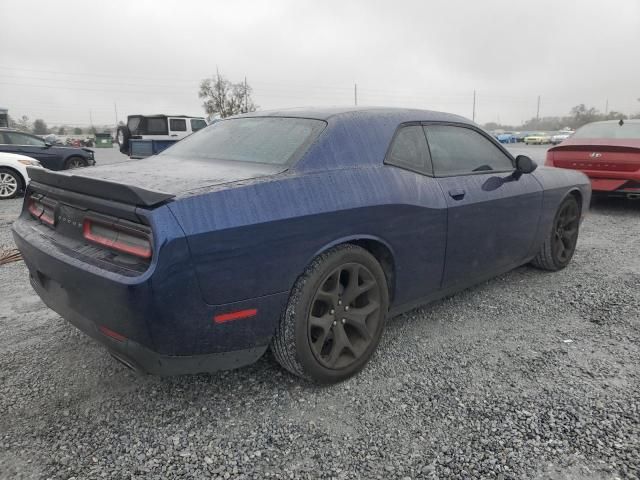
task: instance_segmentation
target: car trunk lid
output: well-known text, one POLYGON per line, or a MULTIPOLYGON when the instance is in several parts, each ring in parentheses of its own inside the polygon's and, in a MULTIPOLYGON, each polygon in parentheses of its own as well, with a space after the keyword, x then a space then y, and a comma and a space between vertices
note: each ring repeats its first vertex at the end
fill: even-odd
POLYGON ((277 174, 285 170, 287 166, 244 162, 194 160, 166 155, 161 155, 138 160, 66 172, 52 172, 40 169, 29 169, 30 177, 37 183, 136 206, 153 207, 166 202, 177 196, 184 195, 191 191, 277 174))

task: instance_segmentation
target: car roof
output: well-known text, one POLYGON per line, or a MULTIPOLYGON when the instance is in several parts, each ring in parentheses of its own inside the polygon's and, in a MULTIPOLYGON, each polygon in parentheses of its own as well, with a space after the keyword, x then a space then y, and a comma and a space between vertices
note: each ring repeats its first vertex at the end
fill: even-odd
POLYGON ((38 137, 38 135, 32 134, 34 133, 22 131, 14 128, 2 127, 1 129, 0 127, 0 131, 3 132, 19 133, 31 136, 38 137))
POLYGON ((170 118, 168 117, 175 118, 179 118, 200 119, 204 119, 204 117, 197 116, 181 115, 159 114, 143 115, 145 114, 131 114, 133 115, 128 115, 128 117, 134 117, 157 118, 170 118))
POLYGON ((287 109, 269 110, 247 113, 236 117, 260 117, 264 116, 306 118, 322 120, 326 121, 334 119, 340 119, 355 116, 361 118, 372 117, 379 118, 383 116, 389 117, 390 120, 411 121, 447 121, 472 124, 470 120, 457 115, 442 112, 420 109, 385 107, 303 107, 287 109))
MULTIPOLYGON (((620 119, 615 119, 613 120, 607 120, 591 122, 590 123, 584 125, 599 124, 614 123, 618 124, 620 121, 620 119)), ((636 124, 640 123, 640 119, 622 119, 623 123, 629 123, 636 124)))

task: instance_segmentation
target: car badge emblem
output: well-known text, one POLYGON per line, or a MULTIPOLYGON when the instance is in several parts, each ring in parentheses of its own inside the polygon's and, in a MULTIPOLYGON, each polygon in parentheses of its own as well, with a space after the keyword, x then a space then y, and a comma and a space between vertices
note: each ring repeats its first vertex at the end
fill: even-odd
POLYGON ((603 155, 600 153, 596 152, 592 152, 590 155, 591 158, 599 158, 603 155))

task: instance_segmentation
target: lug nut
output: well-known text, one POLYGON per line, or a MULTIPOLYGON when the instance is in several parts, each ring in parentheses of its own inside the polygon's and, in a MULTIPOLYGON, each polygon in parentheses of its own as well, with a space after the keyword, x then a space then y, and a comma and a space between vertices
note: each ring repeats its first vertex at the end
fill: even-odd
POLYGON ((335 310, 333 309, 331 309, 330 312, 331 315, 335 314, 335 310))
POLYGON ((337 324, 337 321, 334 320, 332 324, 334 326, 338 325, 337 324))
POLYGON ((349 306, 348 305, 344 307, 344 310, 347 311, 349 310, 349 306))
POLYGON ((338 305, 342 305, 342 301, 340 300, 338 300, 338 305))
POLYGON ((346 323, 346 319, 344 318, 343 317, 341 321, 343 325, 344 324, 346 323))

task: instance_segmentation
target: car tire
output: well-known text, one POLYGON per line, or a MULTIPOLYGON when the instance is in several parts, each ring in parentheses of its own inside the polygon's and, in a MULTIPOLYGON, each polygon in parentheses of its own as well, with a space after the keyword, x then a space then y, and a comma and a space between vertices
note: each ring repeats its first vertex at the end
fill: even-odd
POLYGON ((15 198, 24 187, 24 182, 20 174, 14 170, 9 168, 0 168, 0 200, 3 200, 15 198))
POLYGON ((73 156, 68 158, 65 162, 65 169, 73 169, 87 167, 88 164, 87 164, 86 160, 81 157, 77 156, 73 156))
POLYGON ((340 382, 359 372, 368 362, 378 345, 384 326, 389 305, 389 295, 386 277, 381 265, 369 252, 355 245, 345 244, 333 248, 315 258, 296 281, 271 343, 271 349, 277 361, 291 373, 315 382, 325 384, 340 382))
POLYGON ((550 271, 557 271, 566 267, 570 262, 574 254, 577 242, 579 232, 581 211, 579 203, 575 196, 569 195, 560 205, 554 218, 551 230, 548 234, 538 254, 532 261, 532 265, 538 268, 550 271))
POLYGON ((116 139, 121 153, 128 154, 129 152, 129 142, 131 135, 130 131, 127 126, 121 126, 117 128, 116 139))

